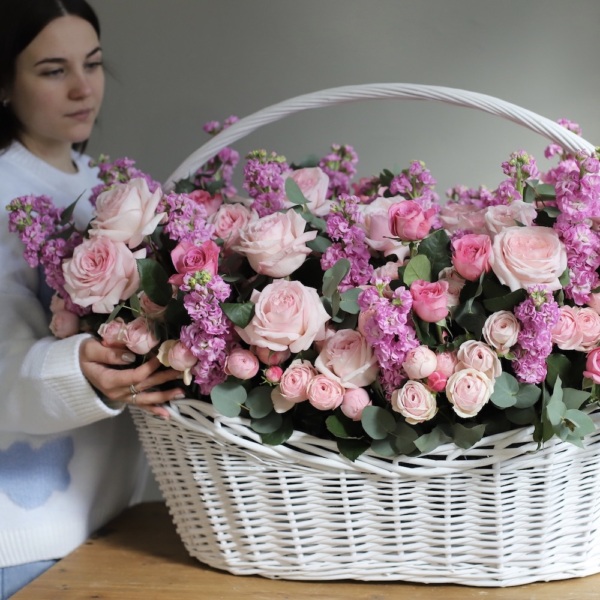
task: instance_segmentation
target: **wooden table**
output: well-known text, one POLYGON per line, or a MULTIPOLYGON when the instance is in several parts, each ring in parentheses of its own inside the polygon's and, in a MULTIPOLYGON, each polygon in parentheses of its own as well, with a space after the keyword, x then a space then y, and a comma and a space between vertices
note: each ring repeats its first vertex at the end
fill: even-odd
POLYGON ((597 600, 600 596, 600 575, 584 578, 506 588, 475 588, 453 585, 420 585, 400 583, 332 582, 308 582, 271 580, 256 576, 236 576, 212 569, 189 557, 176 533, 165 506, 161 503, 147 503, 130 508, 70 555, 14 596, 13 600, 189 600, 389 600, 401 598, 408 600, 467 600, 476 598, 480 600, 597 600))

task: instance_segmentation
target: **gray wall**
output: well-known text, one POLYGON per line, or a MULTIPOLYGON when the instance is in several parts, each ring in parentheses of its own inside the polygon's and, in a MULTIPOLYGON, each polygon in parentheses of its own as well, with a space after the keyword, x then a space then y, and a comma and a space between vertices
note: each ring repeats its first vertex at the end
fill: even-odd
MULTIPOLYGON (((600 4, 599 0, 222 0, 91 0, 103 24, 103 46, 111 70, 104 109, 89 151, 93 154, 108 153, 114 158, 128 156, 162 181, 193 151, 208 140, 201 127, 206 120, 221 120, 232 114, 244 116, 280 100, 334 86, 376 82, 409 82, 462 88, 496 96, 553 119, 564 117, 580 122, 587 140, 600 145, 600 121, 598 117, 600 37, 600 4)), ((544 139, 519 126, 477 111, 430 102, 395 101, 365 102, 305 112, 259 130, 236 144, 241 153, 264 147, 298 161, 310 153, 325 154, 331 142, 353 144, 360 156, 359 175, 367 175, 385 168, 403 168, 413 159, 424 160, 438 180, 440 193, 453 184, 495 186, 503 177, 499 165, 513 150, 528 149, 543 166, 544 139)), ((158 495, 152 482, 146 494, 150 500, 158 495)))

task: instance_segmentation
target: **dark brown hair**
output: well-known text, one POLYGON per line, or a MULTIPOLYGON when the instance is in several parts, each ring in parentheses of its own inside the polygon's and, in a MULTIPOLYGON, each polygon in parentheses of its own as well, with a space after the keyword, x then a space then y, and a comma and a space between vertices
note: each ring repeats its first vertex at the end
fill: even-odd
MULTIPOLYGON (((80 17, 90 23, 100 38, 100 25, 95 10, 84 0, 0 0, 0 100, 6 94, 14 82, 16 61, 18 56, 49 23, 57 18, 68 15, 80 17)), ((18 138, 21 126, 9 104, 0 101, 0 151, 5 149, 18 138)), ((73 144, 76 150, 83 151, 87 142, 73 144)))

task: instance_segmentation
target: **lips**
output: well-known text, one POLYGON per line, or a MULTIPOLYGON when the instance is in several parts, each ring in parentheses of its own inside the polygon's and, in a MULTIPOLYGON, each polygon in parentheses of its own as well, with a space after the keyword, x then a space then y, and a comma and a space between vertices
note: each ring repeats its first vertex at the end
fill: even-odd
POLYGON ((66 115, 69 118, 81 121, 87 121, 92 117, 94 113, 93 109, 83 109, 78 111, 73 112, 66 115))

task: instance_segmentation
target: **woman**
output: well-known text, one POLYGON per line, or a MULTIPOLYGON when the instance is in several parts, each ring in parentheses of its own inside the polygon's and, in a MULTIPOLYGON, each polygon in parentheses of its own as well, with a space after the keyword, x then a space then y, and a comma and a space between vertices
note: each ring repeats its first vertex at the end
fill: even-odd
MULTIPOLYGON (((184 395, 180 388, 157 392, 154 388, 179 376, 174 370, 160 370, 156 359, 134 369, 133 354, 105 346, 86 334, 58 340, 49 335, 44 281, 24 262, 22 245, 16 234, 8 233, 7 210, 0 217, 0 457, 0 597, 4 599, 88 538, 89 534, 130 504, 143 483, 144 461, 126 407, 131 402, 161 415, 161 404, 184 395)), ((89 158, 81 154, 99 111, 104 93, 104 76, 97 16, 85 0, 0 0, 0 200, 5 207, 14 197, 29 194, 51 196, 56 204, 66 206, 98 183, 96 171, 88 166, 89 158)), ((80 224, 89 219, 89 204, 82 199, 78 204, 80 224)))

